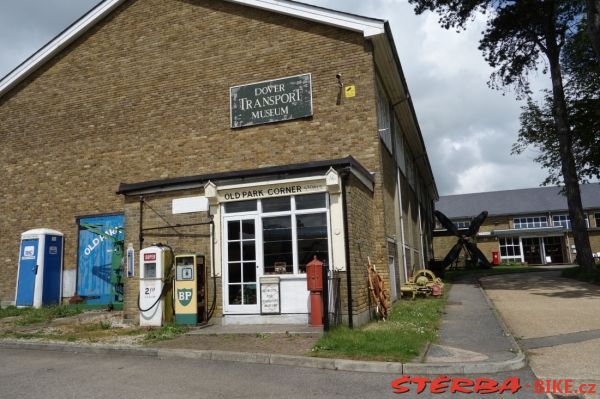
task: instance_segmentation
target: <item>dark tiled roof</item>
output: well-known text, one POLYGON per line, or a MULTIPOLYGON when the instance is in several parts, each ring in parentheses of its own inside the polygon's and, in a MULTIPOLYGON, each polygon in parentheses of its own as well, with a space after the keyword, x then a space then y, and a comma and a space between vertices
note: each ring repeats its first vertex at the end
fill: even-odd
MULTIPOLYGON (((560 194, 561 187, 554 186, 523 189, 441 196, 435 207, 450 218, 470 218, 478 214, 483 210, 487 210, 491 216, 499 215, 531 214, 555 211, 567 211, 568 209, 566 197, 560 194)), ((600 209, 600 183, 580 185, 583 205, 584 209, 600 209)))

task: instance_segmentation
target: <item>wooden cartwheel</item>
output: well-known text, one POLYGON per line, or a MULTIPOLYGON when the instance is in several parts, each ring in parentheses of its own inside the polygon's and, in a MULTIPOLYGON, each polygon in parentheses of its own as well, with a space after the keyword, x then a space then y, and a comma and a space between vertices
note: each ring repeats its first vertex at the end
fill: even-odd
POLYGON ((384 286, 384 282, 380 275, 377 272, 374 265, 371 264, 370 258, 368 258, 368 277, 370 296, 372 301, 376 307, 376 313, 385 321, 388 315, 388 310, 390 306, 389 297, 385 291, 384 286))

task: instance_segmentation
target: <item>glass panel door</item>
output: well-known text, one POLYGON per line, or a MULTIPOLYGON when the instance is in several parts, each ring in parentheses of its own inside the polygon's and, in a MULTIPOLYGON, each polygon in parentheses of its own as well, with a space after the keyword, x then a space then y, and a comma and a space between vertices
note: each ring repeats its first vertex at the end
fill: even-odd
POLYGON ((252 216, 244 217, 224 218, 224 260, 223 264, 224 288, 224 310, 228 313, 259 313, 257 278, 262 274, 260 258, 257 254, 257 234, 256 217, 252 216))
POLYGON ((542 264, 542 256, 541 251, 540 238, 534 237, 536 238, 523 238, 522 241, 524 257, 524 261, 528 264, 542 264))
POLYGON ((544 249, 548 262, 546 263, 553 263, 557 264, 564 263, 564 259, 563 255, 564 251, 563 245, 563 241, 562 237, 543 237, 544 249))

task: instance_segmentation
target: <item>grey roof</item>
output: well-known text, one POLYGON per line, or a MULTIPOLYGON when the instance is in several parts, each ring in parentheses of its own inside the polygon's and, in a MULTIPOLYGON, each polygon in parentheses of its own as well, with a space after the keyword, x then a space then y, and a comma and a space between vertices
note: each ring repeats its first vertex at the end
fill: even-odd
MULTIPOLYGON (((539 213, 564 211, 568 210, 566 197, 560 194, 561 187, 554 186, 550 187, 543 187, 523 189, 441 196, 435 207, 449 218, 471 218, 484 210, 488 211, 490 216, 499 215, 533 214, 539 213)), ((584 209, 600 209, 600 183, 580 185, 582 201, 584 209)))

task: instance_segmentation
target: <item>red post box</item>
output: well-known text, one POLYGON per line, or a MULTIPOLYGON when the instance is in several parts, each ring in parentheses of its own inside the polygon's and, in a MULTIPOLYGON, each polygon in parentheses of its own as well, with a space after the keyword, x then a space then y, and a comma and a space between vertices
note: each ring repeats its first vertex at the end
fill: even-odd
POLYGON ((310 292, 310 302, 311 306, 310 313, 310 319, 309 324, 312 326, 323 326, 323 302, 322 298, 323 284, 323 262, 319 261, 315 255, 314 259, 306 265, 307 279, 307 288, 310 292))
POLYGON ((498 251, 493 251, 492 254, 493 261, 492 262, 493 265, 498 265, 500 264, 500 260, 499 253, 498 251))

